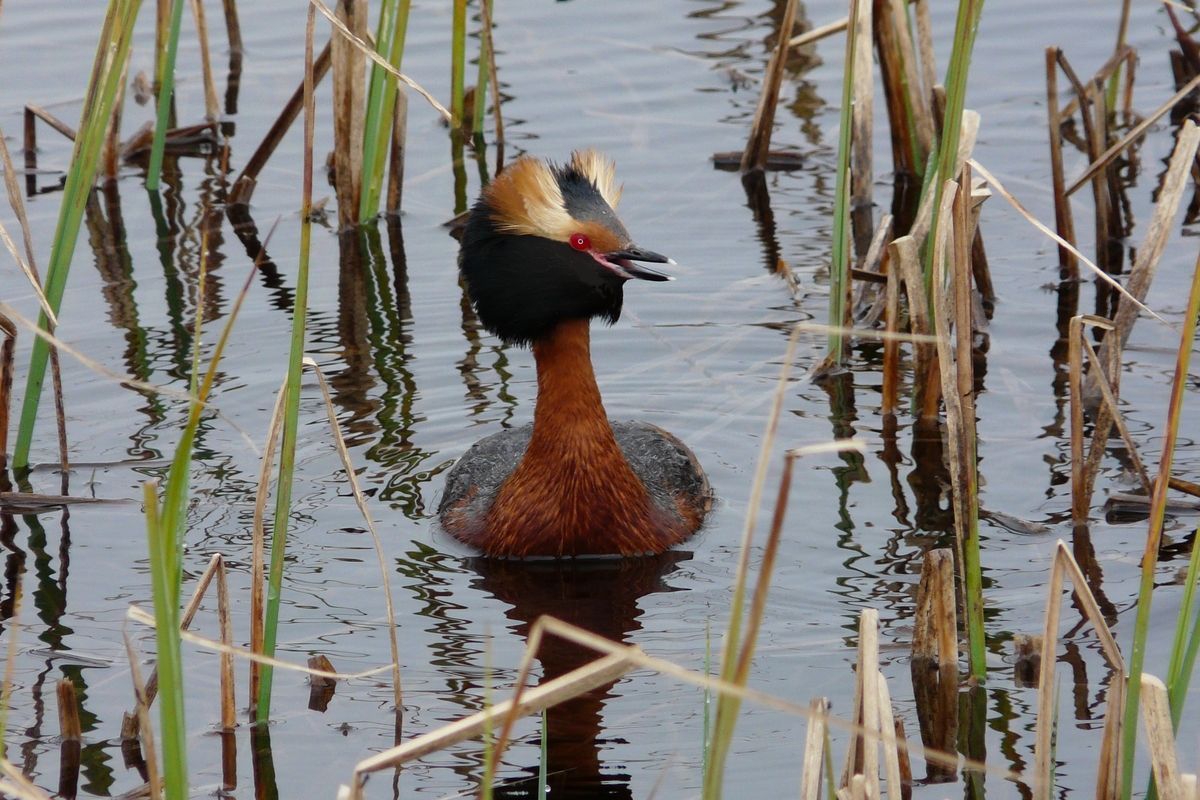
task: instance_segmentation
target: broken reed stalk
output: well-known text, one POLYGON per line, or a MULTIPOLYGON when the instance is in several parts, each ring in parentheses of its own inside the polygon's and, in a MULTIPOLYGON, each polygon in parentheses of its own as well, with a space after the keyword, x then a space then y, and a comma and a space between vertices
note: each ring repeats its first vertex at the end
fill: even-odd
POLYGON ((60 729, 60 755, 58 797, 70 799, 76 797, 79 777, 82 733, 79 715, 79 706, 74 682, 68 677, 57 681, 56 690, 60 729))
POLYGON ((1162 533, 1169 482, 1182 412, 1183 401, 1191 355, 1195 342, 1197 319, 1200 314, 1200 259, 1198 259, 1193 278, 1185 324, 1178 354, 1157 478, 1155 482, 1145 551, 1142 561, 1142 575, 1130 662, 1122 748, 1122 797, 1128 799, 1131 795, 1136 752, 1136 729, 1139 694, 1149 626, 1155 575, 1162 533))
MULTIPOLYGON (((1065 177, 1062 152, 1061 118, 1058 110, 1057 61, 1059 52, 1057 48, 1046 47, 1046 57, 1047 106, 1052 183, 1055 206, 1056 228, 1059 236, 1075 245, 1074 223, 1069 198, 1065 191, 1065 177)), ((1079 280, 1079 270, 1078 261, 1070 250, 1059 246, 1060 263, 1065 273, 1063 277, 1068 280, 1079 280)))
POLYGON ((380 565, 385 599, 392 658, 392 669, 393 687, 397 716, 403 711, 402 692, 397 635, 397 626, 390 587, 389 571, 381 540, 372 520, 365 496, 358 482, 351 457, 340 428, 326 378, 315 360, 305 357, 303 363, 315 372, 323 394, 328 417, 336 446, 357 504, 371 533, 380 565))
MULTIPOLYGON (((858 49, 856 43, 858 25, 852 25, 847 31, 839 133, 838 155, 834 204, 834 225, 831 249, 829 315, 830 334, 827 345, 826 360, 834 365, 841 365, 845 349, 842 328, 847 327, 847 296, 850 290, 850 257, 851 247, 850 214, 851 209, 850 168, 852 140, 852 114, 854 99, 854 63, 858 49)), ((850 0, 849 19, 857 20, 859 15, 858 6, 871 0, 850 0)))
POLYGON ((986 645, 983 628, 981 567, 978 542, 978 514, 973 377, 971 373, 971 333, 970 314, 972 303, 969 264, 966 260, 967 247, 965 241, 965 207, 957 198, 962 194, 957 183, 949 180, 941 191, 941 205, 932 249, 934 316, 938 338, 937 347, 941 389, 946 411, 954 508, 954 520, 959 560, 963 573, 963 595, 968 638, 970 671, 978 680, 986 677, 986 645), (956 340, 950 338, 951 321, 955 324, 956 340), (949 277, 952 286, 945 286, 949 277))
POLYGON ((7 449, 13 379, 15 374, 16 326, 6 315, 0 312, 0 470, 7 467, 7 449))
POLYGON ((879 743, 872 733, 878 734, 880 730, 879 688, 880 676, 878 667, 879 649, 878 629, 879 623, 878 611, 873 608, 864 608, 860 615, 855 692, 852 710, 852 720, 861 726, 861 733, 851 738, 841 781, 842 786, 852 785, 856 777, 865 777, 867 790, 874 799, 880 797, 879 768, 879 743), (857 766, 860 761, 862 765, 860 774, 857 766))
MULTIPOLYGON (((797 14, 797 0, 787 0, 779 28, 779 39, 768 62, 746 149, 743 153, 740 167, 742 172, 765 169, 768 157, 775 113, 786 64, 789 38, 797 14)), ((847 72, 851 68, 847 60, 847 72)))
POLYGON ((961 412, 962 429, 957 453, 952 452, 951 465, 962 473, 964 523, 961 528, 963 558, 964 602, 971 674, 978 680, 986 678, 986 644, 983 613, 982 568, 980 555, 977 456, 977 438, 973 346, 974 323, 972 319, 974 303, 973 271, 971 267, 971 241, 973 237, 969 223, 970 188, 972 175, 969 164, 964 164, 954 202, 953 252, 956 350, 954 367, 961 412))
MULTIPOLYGON (((225 652, 221 655, 220 678, 221 702, 221 729, 226 732, 231 731, 237 726, 234 665, 232 653, 225 652)), ((227 647, 232 648, 233 644, 231 604, 229 598, 225 562, 219 553, 212 556, 216 566, 217 588, 217 609, 221 642, 227 647)))
MULTIPOLYGON (((262 654, 273 658, 275 650, 292 487, 294 476, 296 443, 298 436, 298 414, 306 325, 309 261, 311 242, 312 186, 315 113, 313 95, 313 32, 315 21, 315 7, 310 3, 306 29, 303 176, 300 241, 284 410, 282 441, 271 547, 271 558, 263 627, 262 654)), ((269 718, 273 670, 270 665, 263 665, 258 680, 258 693, 254 722, 265 725, 269 718)))
MULTIPOLYGON (((79 135, 75 139, 70 168, 64 183, 63 197, 44 284, 46 297, 53 313, 58 314, 87 199, 91 190, 101 149, 128 55, 139 0, 112 0, 105 18, 95 62, 83 108, 79 135)), ((38 336, 32 346, 19 430, 13 458, 13 467, 19 470, 27 467, 50 347, 45 338, 38 336)), ((38 328, 49 332, 49 323, 44 311, 39 314, 38 328)))
POLYGON ((825 722, 828 706, 827 698, 814 698, 809 705, 811 713, 808 724, 802 771, 800 800, 820 800, 820 781, 826 753, 825 746, 827 735, 825 722))
POLYGON ((492 11, 492 0, 481 3, 481 10, 483 25, 483 35, 486 42, 486 47, 488 62, 488 77, 487 81, 491 92, 495 132, 496 158, 496 163, 494 175, 498 175, 503 169, 504 156, 504 133, 501 106, 501 98, 496 65, 496 57, 493 36, 492 11))
POLYGON ((135 716, 137 723, 137 733, 140 737, 142 756, 146 766, 147 784, 151 800, 160 800, 162 789, 160 783, 157 750, 154 740, 154 733, 149 711, 150 701, 147 696, 146 687, 143 682, 137 656, 127 631, 123 628, 122 633, 130 668, 130 672, 135 698, 135 716))
MULTIPOLYGON (((884 343, 881 412, 885 415, 894 414, 897 406, 899 381, 899 338, 887 338, 884 343)), ((900 309, 899 302, 901 277, 899 264, 894 261, 888 265, 885 310, 885 329, 888 334, 899 335, 899 321, 900 309)))
POLYGON ((160 87, 157 93, 157 116, 153 141, 151 149, 145 184, 148 191, 154 192, 158 191, 165 148, 166 133, 169 127, 174 91, 174 75, 184 0, 172 0, 169 25, 164 56, 160 66, 159 77, 160 87))
POLYGON ((1178 763, 1167 689, 1164 683, 1154 676, 1143 673, 1141 677, 1143 700, 1142 714, 1151 754, 1152 770, 1159 797, 1163 800, 1191 800, 1195 794, 1194 790, 1186 795, 1183 788, 1183 778, 1178 763))
MULTIPOLYGON (((331 63, 332 67, 334 127, 334 181, 337 200, 339 231, 356 225, 360 222, 359 212, 362 192, 364 148, 365 97, 363 76, 366 58, 348 38, 334 35, 332 39, 331 63)), ((336 6, 337 17, 350 32, 361 39, 367 36, 367 13, 365 0, 340 0, 336 6)))
POLYGON ((873 26, 872 0, 861 0, 857 2, 855 31, 853 36, 855 51, 852 67, 853 74, 852 149, 850 174, 851 184, 851 206, 857 211, 872 206, 873 171, 873 95, 874 83, 872 49, 873 41, 872 32, 873 26))
MULTIPOLYGON (((388 148, 398 116, 397 107, 398 81, 373 62, 371 72, 363 136, 363 173, 359 219, 365 221, 374 218, 378 213, 388 148)), ((406 36, 411 0, 386 0, 381 6, 376 38, 377 51, 398 71, 401 67, 406 36)), ((390 212, 396 212, 399 208, 389 203, 386 209, 390 212)), ((394 147, 391 158, 397 158, 394 147)))
POLYGON ((1118 676, 1110 683, 1105 720, 1105 735, 1097 786, 1097 798, 1109 799, 1116 785, 1120 760, 1114 748, 1119 744, 1118 733, 1124 711, 1125 666, 1119 649, 1080 567, 1063 541, 1059 540, 1056 545, 1048 583, 1047 605, 1043 629, 1039 678, 1038 713, 1036 726, 1033 800, 1049 800, 1052 788, 1053 750, 1052 741, 1056 695, 1054 681, 1060 612, 1065 578, 1070 578, 1077 604, 1096 632, 1104 657, 1118 676))

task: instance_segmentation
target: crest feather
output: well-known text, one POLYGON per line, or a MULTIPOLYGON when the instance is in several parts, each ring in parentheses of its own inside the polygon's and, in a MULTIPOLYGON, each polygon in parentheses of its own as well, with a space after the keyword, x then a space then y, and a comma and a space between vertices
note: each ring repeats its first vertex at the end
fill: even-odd
POLYGON ((574 223, 566 210, 561 189, 551 169, 541 160, 526 155, 509 164, 489 185, 484 194, 487 202, 493 209, 492 219, 498 229, 518 234, 539 236, 561 241, 567 241, 574 223))
POLYGON ((571 166, 590 180, 595 186, 609 206, 615 211, 621 196, 623 186, 614 187, 615 171, 615 163, 596 150, 589 149, 572 153, 571 166))

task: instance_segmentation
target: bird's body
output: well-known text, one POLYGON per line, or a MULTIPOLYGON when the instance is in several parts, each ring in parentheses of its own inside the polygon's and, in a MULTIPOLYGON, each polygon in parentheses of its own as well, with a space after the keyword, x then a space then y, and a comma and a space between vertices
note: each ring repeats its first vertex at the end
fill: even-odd
POLYGON ((575 154, 570 165, 553 168, 531 158, 521 158, 496 178, 473 209, 465 230, 459 268, 483 325, 509 343, 531 344, 537 365, 538 395, 533 424, 491 436, 474 445, 452 469, 439 510, 442 526, 458 539, 496 557, 656 554, 688 538, 701 524, 713 500, 707 479, 691 451, 672 435, 646 423, 610 423, 603 406, 591 363, 589 320, 597 316, 613 322, 619 317, 625 281, 631 278, 663 280, 667 277, 631 262, 638 260, 665 262, 669 260, 635 247, 612 209, 620 192, 612 190, 612 164, 592 153, 575 154))

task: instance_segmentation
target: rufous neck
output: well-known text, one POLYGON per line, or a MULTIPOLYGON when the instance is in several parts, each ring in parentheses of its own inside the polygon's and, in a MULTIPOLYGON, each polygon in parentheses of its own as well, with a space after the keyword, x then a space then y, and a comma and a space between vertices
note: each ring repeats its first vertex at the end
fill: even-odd
POLYGON ((532 347, 537 367, 538 394, 535 412, 535 436, 539 429, 549 425, 558 430, 603 421, 607 428, 607 416, 602 403, 590 356, 590 335, 588 319, 566 321, 558 325, 549 336, 535 343, 532 347))

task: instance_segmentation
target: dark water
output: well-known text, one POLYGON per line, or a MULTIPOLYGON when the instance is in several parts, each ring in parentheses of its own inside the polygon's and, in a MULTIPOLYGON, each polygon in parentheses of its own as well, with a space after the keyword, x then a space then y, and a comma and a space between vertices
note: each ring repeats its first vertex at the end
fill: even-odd
MULTIPOLYGON (((535 392, 533 358, 480 332, 464 309, 455 269, 456 244, 441 225, 481 186, 478 165, 467 160, 465 194, 456 188, 448 138, 432 110, 413 96, 403 218, 346 238, 315 230, 308 350, 325 371, 386 548, 399 623, 407 738, 479 709, 512 685, 530 621, 547 610, 686 666, 701 669, 710 625, 715 649, 727 617, 741 530, 770 397, 793 321, 824 320, 843 39, 838 35, 791 59, 774 141, 805 153, 802 169, 769 175, 756 219, 737 174, 713 170, 710 154, 742 146, 782 4, 678 0, 654 3, 499 2, 495 13, 509 158, 522 151, 558 159, 587 144, 614 156, 625 190, 620 214, 637 241, 678 260, 676 283, 629 286, 622 321, 592 334, 596 371, 610 414, 654 422, 691 444, 721 499, 707 527, 680 552, 638 563, 526 568, 474 559, 431 527, 445 469, 478 437, 530 420, 535 392), (796 270, 799 299, 770 272, 779 257, 796 270)), ((751 685, 800 703, 824 694, 842 714, 850 707, 858 610, 873 605, 882 614, 884 672, 911 737, 919 730, 907 660, 916 580, 924 550, 952 542, 947 497, 905 413, 889 447, 879 412, 881 348, 857 345, 849 372, 821 384, 791 384, 776 448, 859 434, 871 442, 866 455, 820 456, 801 461, 751 685)), ((996 198, 987 203, 982 224, 998 296, 978 398, 982 506, 1050 526, 1039 534, 983 523, 990 680, 978 693, 973 748, 999 770, 1031 766, 1036 692, 1012 681, 1010 636, 1040 631, 1045 577, 1057 538, 1071 540, 1065 373, 1055 360, 1058 269, 1055 248, 996 198)), ((79 793, 106 797, 135 789, 143 779, 125 764, 119 741, 120 716, 133 705, 121 636, 128 604, 151 604, 141 508, 134 502, 3 518, 3 615, 10 616, 15 573, 24 577, 8 756, 44 788, 60 785, 54 680, 70 675, 80 688, 84 733, 79 793)), ((59 333, 95 361, 149 382, 185 389, 198 304, 204 312, 203 352, 209 354, 254 255, 221 212, 225 183, 219 157, 171 159, 161 208, 149 200, 136 169, 93 201, 75 258, 59 333), (211 273, 202 297, 197 290, 199 252, 207 232, 211 273)), ((222 416, 206 418, 199 434, 185 566, 191 580, 218 551, 229 560, 237 642, 248 639, 250 524, 259 457, 243 433, 260 448, 286 361, 299 237, 300 131, 294 129, 263 173, 249 212, 260 237, 278 219, 267 268, 253 282, 213 394, 222 416)), ((378 563, 332 446, 315 381, 306 377, 279 651, 289 661, 323 653, 342 672, 377 667, 390 659, 378 563)), ((1021 1, 989 6, 979 33, 968 104, 984 116, 976 156, 1045 221, 1052 219, 1045 126, 1044 46, 1060 45, 1084 74, 1112 53, 1118 3, 1054 5, 1021 1)), ((551 713, 548 730, 555 789, 618 797, 698 797, 704 695, 669 679, 636 671, 603 692, 551 713)), ((371 677, 340 683, 325 712, 310 711, 305 679, 278 673, 269 743, 237 730, 237 797, 265 796, 331 798, 359 758, 392 745, 391 687, 371 677)), ((64 363, 73 493, 133 501, 146 477, 163 475, 186 413, 182 402, 125 388, 68 358, 64 363)), ((11 148, 20 148, 21 106, 32 101, 75 123, 103 12, 102 3, 9 0, 0 24, 0 117, 11 148)), ((302 76, 304 3, 240 2, 246 51, 236 110, 228 108, 231 171, 238 171, 302 76)), ((1064 610, 1058 787, 1081 798, 1092 793, 1108 674, 1093 634, 1064 610)), ((1090 534, 1093 580, 1122 644, 1128 648, 1145 521, 1105 516, 1104 491, 1130 488, 1119 457, 1110 454, 1099 482, 1090 534)), ((797 790, 805 720, 746 706, 729 764, 728 797, 788 796, 797 790)), ((1146 461, 1156 465, 1177 335, 1146 319, 1135 329, 1122 386, 1128 421, 1146 461)), ((186 645, 190 768, 195 794, 214 794, 222 783, 215 656, 186 645)), ((369 784, 369 796, 473 794, 483 771, 478 742, 457 746, 369 784)), ((1172 93, 1165 17, 1155 3, 1136 4, 1128 36, 1141 54, 1135 106, 1146 113, 1172 93)), ((448 82, 449 3, 413 6, 404 70, 442 97, 448 82)), ((1162 674, 1181 590, 1171 584, 1187 553, 1195 514, 1169 520, 1146 669, 1162 674)), ((1194 227, 1177 223, 1148 303, 1174 323, 1182 319, 1194 256, 1194 227)), ((1174 130, 1163 120, 1144 141, 1128 192, 1138 245, 1174 130)), ((185 35, 179 61, 181 122, 203 119, 196 40, 185 35)), ((515 782, 537 768, 540 724, 522 721, 500 777, 515 782)), ((51 406, 45 402, 35 450, 34 490, 58 492, 51 406)), ((61 194, 44 193, 28 205, 40 262, 45 264, 61 194)), ((1200 417, 1186 412, 1175 474, 1200 480, 1200 417)), ((30 316, 37 308, 16 267, 0 258, 0 297, 30 316)), ((876 215, 890 206, 889 142, 882 118, 876 130, 876 215)), ((152 4, 145 4, 129 73, 152 72, 152 4)), ((70 145, 42 128, 39 167, 65 169, 70 145)), ((955 7, 932 4, 940 64, 946 63, 955 7)), ((538 675, 553 676, 581 662, 581 652, 560 646, 543 658, 538 675)), ((219 81, 227 62, 219 4, 207 4, 219 81)), ((318 157, 330 148, 329 87, 318 90, 318 157)), ((813 26, 844 16, 844 3, 813 2, 802 13, 813 26)), ((1197 771, 1195 713, 1180 735, 1183 770, 1197 771)), ((803 342, 793 373, 800 376, 823 355, 821 339, 803 342)), ((988 775, 982 785, 995 796, 1028 796, 1028 787, 988 775)), ((920 798, 957 797, 968 784, 958 783, 915 787, 920 798)), ((1088 192, 1075 203, 1080 242, 1091 242, 1088 192)), ((130 103, 124 130, 133 132, 152 112, 130 103)), ((206 602, 197 626, 215 637, 214 604, 206 602)), ((29 337, 22 334, 16 403, 20 401, 29 337)), ((152 635, 129 626, 143 654, 153 653, 152 635)), ((772 501, 778 478, 777 448, 764 501, 772 501)), ((1093 309, 1095 289, 1080 286, 1080 309, 1093 309)), ((1082 171, 1083 155, 1069 152, 1068 173, 1082 171)), ((245 665, 238 663, 239 703, 245 703, 245 665)))

